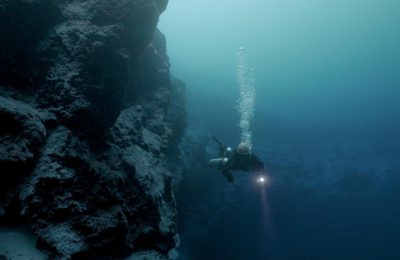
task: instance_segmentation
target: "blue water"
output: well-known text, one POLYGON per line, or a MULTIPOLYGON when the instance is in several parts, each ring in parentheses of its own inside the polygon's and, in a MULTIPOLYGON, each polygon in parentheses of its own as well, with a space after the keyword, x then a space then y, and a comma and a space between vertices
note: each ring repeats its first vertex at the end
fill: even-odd
POLYGON ((181 195, 181 259, 400 259, 400 116, 400 0, 339 0, 335 1, 255 0, 176 0, 170 1, 168 9, 161 17, 160 28, 166 35, 172 73, 186 82, 188 99, 190 125, 200 125, 234 147, 240 140, 241 132, 239 125, 240 116, 236 108, 239 92, 236 76, 237 64, 236 53, 241 46, 245 46, 248 62, 254 69, 256 100, 252 131, 253 148, 266 164, 270 181, 265 187, 256 186, 252 174, 235 173, 240 189, 231 188, 218 173, 205 167, 202 175, 193 177, 184 185, 196 185, 191 189, 185 186, 181 195))

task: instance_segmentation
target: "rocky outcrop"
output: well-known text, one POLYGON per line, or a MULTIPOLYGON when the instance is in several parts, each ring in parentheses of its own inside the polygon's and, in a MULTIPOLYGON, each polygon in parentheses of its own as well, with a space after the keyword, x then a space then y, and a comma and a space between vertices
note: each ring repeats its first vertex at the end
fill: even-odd
POLYGON ((122 258, 138 252, 131 257, 152 255, 161 258, 174 257, 178 239, 175 218, 177 210, 172 186, 177 164, 172 162, 174 150, 183 134, 186 120, 183 83, 171 83, 165 37, 156 28, 159 15, 166 7, 168 1, 117 0, 63 1, 4 1, 0 1, 0 168, 0 222, 2 226, 10 223, 29 226, 37 237, 39 248, 48 252, 51 258, 122 258))
MULTIPOLYGON (((16 185, 22 181, 34 168, 34 164, 39 152, 39 148, 44 142, 47 134, 41 114, 35 109, 25 103, 17 101, 11 98, 6 98, 0 97, 0 116, 1 120, 0 129, 0 167, 1 171, 0 176, 0 200, 11 199, 7 194, 11 191, 15 190, 16 185)), ((3 208, 0 213, 0 217, 5 214, 3 208)))

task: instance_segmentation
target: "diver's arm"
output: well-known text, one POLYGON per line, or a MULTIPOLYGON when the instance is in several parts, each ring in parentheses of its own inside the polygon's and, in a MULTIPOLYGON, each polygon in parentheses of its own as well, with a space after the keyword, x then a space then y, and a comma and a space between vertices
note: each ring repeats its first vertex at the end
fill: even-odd
POLYGON ((253 155, 252 158, 252 167, 251 167, 253 171, 258 171, 256 172, 264 171, 264 164, 257 156, 253 155))
POLYGON ((235 187, 239 187, 237 183, 236 183, 232 174, 229 170, 223 170, 223 173, 226 178, 227 178, 228 182, 233 184, 235 187))
POLYGON ((229 170, 224 170, 222 171, 224 176, 226 177, 228 181, 232 183, 233 181, 234 183, 234 178, 232 174, 229 170))

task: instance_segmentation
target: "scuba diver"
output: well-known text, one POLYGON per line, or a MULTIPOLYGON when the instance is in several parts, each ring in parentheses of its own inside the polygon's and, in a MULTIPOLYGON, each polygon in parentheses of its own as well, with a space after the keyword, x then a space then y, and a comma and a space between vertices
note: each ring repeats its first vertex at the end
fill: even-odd
POLYGON ((220 158, 211 159, 209 162, 209 167, 216 169, 221 170, 223 174, 229 182, 237 186, 235 182, 232 174, 229 170, 238 170, 248 172, 255 172, 260 173, 264 171, 264 165, 262 161, 255 155, 251 153, 251 150, 249 145, 243 142, 240 143, 236 149, 233 149, 224 145, 220 140, 213 136, 214 140, 218 143, 220 150, 220 158))

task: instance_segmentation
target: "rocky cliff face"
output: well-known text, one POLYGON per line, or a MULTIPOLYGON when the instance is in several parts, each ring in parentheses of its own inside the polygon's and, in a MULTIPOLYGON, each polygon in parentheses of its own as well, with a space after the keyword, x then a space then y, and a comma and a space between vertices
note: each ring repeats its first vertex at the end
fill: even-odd
POLYGON ((168 0, 64 0, 54 1, 32 0, 0 0, 0 209, 0 225, 28 225, 37 237, 39 249, 48 251, 51 258, 113 258, 126 257, 141 250, 141 257, 147 254, 160 258, 171 257, 171 250, 177 246, 176 213, 171 167, 171 153, 178 144, 185 125, 184 99, 182 83, 171 84, 164 37, 156 28, 159 15, 166 7, 168 0))

